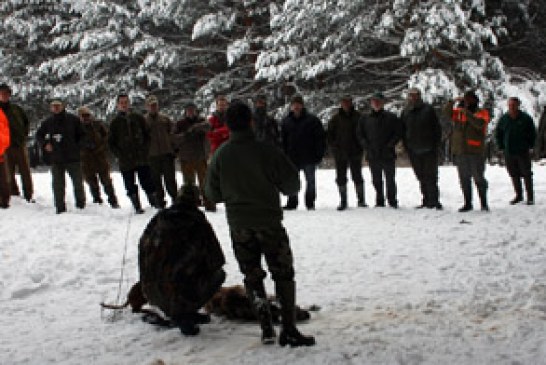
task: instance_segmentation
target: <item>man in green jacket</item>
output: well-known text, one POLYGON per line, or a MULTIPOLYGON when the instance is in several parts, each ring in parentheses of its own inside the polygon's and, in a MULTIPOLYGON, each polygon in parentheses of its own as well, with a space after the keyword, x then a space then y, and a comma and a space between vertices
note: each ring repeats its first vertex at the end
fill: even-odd
POLYGON ((34 202, 33 197, 33 185, 28 156, 26 141, 29 131, 29 121, 23 109, 18 105, 11 102, 10 100, 12 92, 10 87, 6 84, 0 84, 0 107, 6 116, 9 122, 10 136, 10 145, 6 153, 10 178, 11 194, 16 196, 21 195, 15 177, 15 170, 17 169, 21 176, 24 199, 30 202, 34 202))
POLYGON ((117 98, 117 107, 118 113, 110 124, 108 140, 110 151, 117 157, 127 194, 130 199, 137 214, 143 213, 138 193, 138 187, 135 180, 135 175, 137 175, 142 188, 145 192, 151 206, 156 207, 157 205, 155 190, 151 174, 148 156, 150 145, 150 133, 144 117, 140 114, 130 110, 130 101, 128 95, 124 94, 120 94, 117 98))
POLYGON ((534 198, 531 157, 536 137, 536 127, 531 117, 526 113, 520 110, 520 100, 516 97, 510 97, 508 100, 508 112, 503 115, 498 122, 495 132, 496 141, 499 149, 504 151, 506 166, 512 181, 516 195, 514 199, 509 202, 513 205, 523 201, 523 189, 521 179, 523 178, 527 195, 527 205, 534 205, 534 198))
POLYGON ((315 337, 302 335, 295 326, 295 288, 293 259, 288 236, 281 222, 283 217, 279 194, 292 195, 299 191, 300 183, 297 169, 279 149, 269 143, 257 142, 251 128, 252 112, 244 102, 232 102, 227 111, 227 125, 230 131, 230 139, 218 148, 212 159, 207 173, 205 193, 210 200, 216 202, 225 202, 228 222, 235 255, 242 273, 247 294, 256 311, 262 330, 262 343, 271 344, 276 340, 269 305, 267 301, 263 280, 267 276, 261 265, 262 256, 265 256, 268 268, 275 283, 275 291, 282 308, 282 328, 279 338, 280 346, 310 346, 315 344, 315 337))

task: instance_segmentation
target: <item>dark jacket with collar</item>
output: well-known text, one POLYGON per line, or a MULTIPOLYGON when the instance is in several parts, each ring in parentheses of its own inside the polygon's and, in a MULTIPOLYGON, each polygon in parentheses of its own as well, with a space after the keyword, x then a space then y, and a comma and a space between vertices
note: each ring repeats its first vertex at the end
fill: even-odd
POLYGON ((271 228, 280 226, 283 217, 279 194, 290 195, 296 194, 300 188, 299 174, 295 167, 281 150, 271 144, 257 141, 251 130, 237 132, 231 131, 229 140, 222 145, 212 157, 207 173, 205 191, 207 198, 214 202, 225 202, 228 223, 231 228, 271 228))
POLYGON ((378 112, 373 111, 368 114, 363 116, 360 121, 358 127, 358 136, 366 152, 368 160, 390 160, 396 158, 395 147, 402 136, 402 125, 398 117, 393 113, 383 109, 378 112))
POLYGON ((328 144, 335 159, 346 160, 361 159, 363 154, 363 150, 357 136, 357 129, 361 114, 353 108, 349 112, 345 112, 342 108, 339 108, 337 113, 332 118, 328 124, 327 137, 328 144))
POLYGON ((306 109, 303 109, 302 113, 298 118, 291 112, 283 119, 281 132, 283 149, 295 165, 300 168, 306 165, 315 164, 319 164, 323 157, 325 152, 325 133, 321 122, 315 115, 308 113, 306 109))
POLYGON ((75 115, 64 111, 52 115, 43 121, 36 133, 36 138, 41 145, 51 144, 53 149, 51 153, 51 160, 53 164, 70 163, 80 161, 80 153, 81 145, 84 133, 79 118, 75 115))
POLYGON ((117 157, 119 164, 120 171, 128 171, 140 166, 144 166, 150 164, 148 159, 150 144, 150 133, 146 123, 145 119, 141 114, 133 112, 125 113, 119 112, 110 124, 108 142, 110 150, 117 157))
POLYGON ((405 108, 401 114, 401 120, 403 127, 403 140, 405 148, 410 152, 416 154, 420 154, 437 151, 441 143, 442 133, 442 129, 437 115, 434 109, 431 105, 421 102, 414 106, 409 106, 405 108))

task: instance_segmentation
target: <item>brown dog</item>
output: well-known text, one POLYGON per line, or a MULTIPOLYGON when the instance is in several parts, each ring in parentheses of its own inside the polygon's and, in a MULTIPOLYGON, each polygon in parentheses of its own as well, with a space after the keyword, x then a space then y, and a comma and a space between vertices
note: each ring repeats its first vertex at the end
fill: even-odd
MULTIPOLYGON (((240 284, 235 286, 223 287, 206 303, 205 310, 207 313, 225 317, 231 320, 256 321, 258 320, 244 289, 240 284)), ((280 323, 281 317, 281 308, 274 296, 269 295, 267 299, 269 300, 272 317, 274 323, 280 323)), ((304 309, 296 305, 296 321, 304 321, 310 319, 310 311, 316 311, 320 309, 316 306, 313 306, 308 309, 304 309)))

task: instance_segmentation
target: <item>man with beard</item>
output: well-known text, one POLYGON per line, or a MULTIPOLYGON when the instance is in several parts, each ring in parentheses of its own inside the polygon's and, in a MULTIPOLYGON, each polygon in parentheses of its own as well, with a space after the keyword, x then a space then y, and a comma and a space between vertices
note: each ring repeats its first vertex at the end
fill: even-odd
POLYGON ((472 178, 478 190, 482 211, 489 211, 487 199, 487 193, 488 183, 484 176, 485 168, 485 139, 487 132, 487 126, 490 120, 489 112, 485 109, 479 109, 479 99, 474 91, 468 91, 461 97, 447 103, 444 109, 444 113, 451 118, 452 124, 451 146, 455 164, 456 164, 460 183, 464 198, 464 204, 459 210, 459 212, 467 212, 473 209, 472 198, 472 178), (459 104, 454 106, 455 102, 459 104))
MULTIPOLYGON (((316 197, 316 170, 318 165, 324 156, 325 148, 325 133, 321 121, 314 115, 308 112, 304 105, 303 96, 297 95, 291 98, 289 114, 284 119, 282 123, 281 132, 283 149, 290 159, 299 170, 303 170, 306 181, 305 202, 307 210, 314 210, 316 197)), ((298 195, 294 194, 289 196, 287 204, 284 207, 285 210, 295 210, 298 205, 298 195)))
POLYGON ((0 84, 0 108, 5 115, 9 123, 10 139, 10 145, 6 152, 6 156, 8 161, 8 166, 11 194, 17 196, 20 194, 15 175, 16 168, 21 176, 23 195, 27 202, 34 202, 33 198, 33 185, 26 143, 26 140, 29 133, 29 121, 24 111, 19 105, 12 103, 10 99, 12 92, 10 87, 6 84, 0 84))
POLYGON ((50 107, 52 115, 43 122, 36 133, 36 137, 43 147, 45 151, 51 154, 51 169, 54 200, 57 214, 66 213, 65 194, 65 173, 68 173, 72 181, 77 208, 82 209, 85 207, 85 196, 80 159, 80 149, 84 133, 79 119, 76 115, 66 112, 64 104, 61 100, 56 99, 51 102, 50 107))
POLYGON ((510 203, 513 205, 523 201, 523 191, 521 179, 523 179, 527 196, 527 205, 534 205, 534 195, 532 166, 531 157, 536 138, 536 128, 531 116, 520 109, 521 102, 519 98, 511 96, 508 100, 508 112, 503 115, 498 122, 495 132, 496 141, 500 150, 504 151, 507 171, 511 177, 516 196, 510 203))
POLYGON ((207 168, 206 139, 205 141, 206 133, 210 130, 210 126, 203 117, 200 116, 196 105, 192 102, 185 105, 183 118, 176 123, 173 139, 173 143, 177 151, 183 177, 183 184, 186 186, 195 186, 195 181, 197 177, 202 203, 207 211, 216 211, 216 205, 205 197, 204 192, 204 184, 207 168))
POLYGON ((358 136, 365 149, 374 188, 376 192, 376 207, 385 207, 385 197, 383 185, 383 175, 385 175, 387 202, 393 208, 398 208, 397 193, 397 189, 395 179, 395 160, 396 158, 395 147, 402 135, 402 126, 398 117, 394 114, 384 109, 386 98, 381 92, 377 92, 372 95, 370 102, 372 110, 369 114, 362 117, 358 127, 358 136))
POLYGON ((344 96, 340 102, 340 107, 337 112, 329 122, 327 132, 327 141, 334 158, 336 169, 336 182, 338 186, 340 197, 340 204, 337 209, 340 211, 347 209, 347 169, 349 168, 351 172, 351 176, 354 183, 359 207, 366 207, 364 191, 364 181, 362 175, 362 161, 363 151, 357 137, 357 128, 359 120, 361 116, 359 112, 354 109, 351 96, 344 96))
POLYGON ((419 182, 422 196, 422 204, 416 208, 430 208, 443 209, 439 199, 438 176, 438 151, 441 145, 442 129, 435 111, 431 105, 423 102, 420 90, 416 88, 411 88, 408 92, 406 108, 402 111, 401 120, 404 128, 403 137, 403 141, 411 163, 414 172, 419 182))
POLYGON ((255 100, 254 104, 253 123, 253 127, 256 138, 259 141, 265 142, 280 147, 280 135, 278 125, 276 120, 267 114, 267 99, 265 95, 258 95, 255 100))

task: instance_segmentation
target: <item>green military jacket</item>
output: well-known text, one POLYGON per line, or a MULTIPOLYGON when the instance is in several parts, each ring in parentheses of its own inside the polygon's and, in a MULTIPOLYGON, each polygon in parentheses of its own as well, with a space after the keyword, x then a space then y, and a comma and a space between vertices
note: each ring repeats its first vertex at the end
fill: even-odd
POLYGON ((205 194, 212 202, 225 202, 228 223, 232 229, 249 228, 271 228, 280 226, 283 216, 279 193, 290 195, 296 194, 300 188, 299 174, 296 168, 281 150, 270 144, 256 141, 252 130, 237 132, 231 132, 229 140, 220 147, 213 156, 209 166, 206 179, 205 194))

